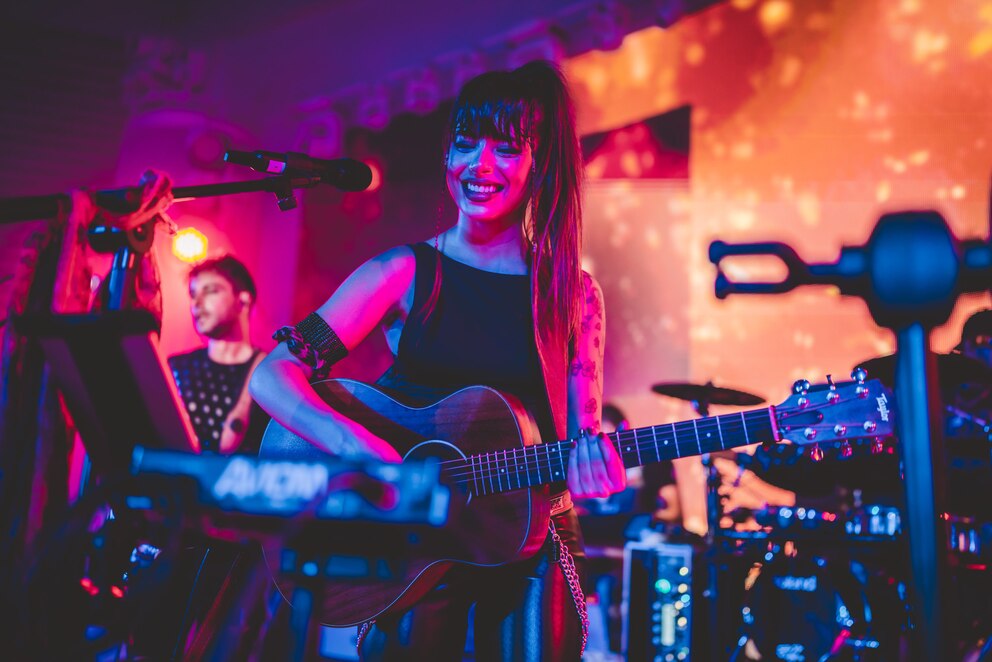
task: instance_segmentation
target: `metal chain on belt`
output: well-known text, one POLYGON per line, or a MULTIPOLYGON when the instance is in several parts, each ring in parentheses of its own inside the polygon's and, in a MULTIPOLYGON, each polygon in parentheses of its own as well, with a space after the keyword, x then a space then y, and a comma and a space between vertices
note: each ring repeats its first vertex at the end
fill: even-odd
MULTIPOLYGON (((586 601, 572 555, 556 530, 553 522, 549 522, 549 529, 551 533, 553 543, 558 546, 558 562, 567 581, 582 628, 582 642, 580 652, 580 657, 584 652, 588 638, 589 622, 586 601)), ((371 620, 364 623, 360 626, 357 634, 356 649, 360 650, 365 637, 375 621, 371 620)))
POLYGON ((373 618, 372 620, 364 622, 360 625, 357 633, 356 644, 356 650, 360 655, 362 645, 365 638, 375 621, 373 618))
POLYGON ((553 522, 549 522, 549 529, 551 533, 553 542, 559 548, 558 562, 566 578, 582 627, 582 643, 580 651, 580 659, 587 645, 589 622, 585 595, 582 590, 578 574, 571 554, 564 542, 557 532, 553 522))

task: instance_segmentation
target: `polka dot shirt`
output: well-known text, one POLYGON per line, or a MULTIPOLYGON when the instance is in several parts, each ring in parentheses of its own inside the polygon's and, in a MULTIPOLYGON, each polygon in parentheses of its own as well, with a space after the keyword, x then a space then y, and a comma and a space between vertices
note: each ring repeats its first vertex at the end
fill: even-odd
MULTIPOLYGON (((239 399, 254 358, 242 364, 219 364, 209 358, 205 347, 188 353, 169 357, 168 363, 181 396, 185 404, 203 452, 218 452, 221 434, 225 420, 239 399)), ((257 452, 258 440, 251 440, 247 434, 245 440, 238 452, 257 452)), ((258 414, 265 415, 258 406, 253 404, 249 432, 257 426, 255 420, 258 414)))

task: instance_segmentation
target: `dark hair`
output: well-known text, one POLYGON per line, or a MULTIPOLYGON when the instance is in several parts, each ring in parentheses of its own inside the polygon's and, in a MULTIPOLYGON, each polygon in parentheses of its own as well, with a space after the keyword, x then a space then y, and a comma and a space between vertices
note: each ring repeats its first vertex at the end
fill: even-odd
MULTIPOLYGON (((533 61, 511 71, 494 71, 480 74, 466 83, 455 100, 445 138, 444 150, 447 155, 453 139, 458 132, 525 141, 531 146, 534 161, 531 186, 530 217, 524 229, 528 247, 533 250, 532 268, 538 279, 540 304, 560 328, 571 338, 576 337, 581 314, 582 296, 581 250, 582 226, 580 197, 583 166, 576 128, 574 109, 564 76, 556 64, 545 61, 533 61)), ((430 298, 436 301, 436 291, 430 298)))
POLYGON ((230 255, 226 255, 207 259, 196 264, 190 271, 188 277, 190 281, 202 272, 214 272, 219 274, 231 284, 236 294, 242 292, 247 292, 250 296, 253 304, 255 302, 257 294, 255 283, 247 268, 241 261, 230 255))

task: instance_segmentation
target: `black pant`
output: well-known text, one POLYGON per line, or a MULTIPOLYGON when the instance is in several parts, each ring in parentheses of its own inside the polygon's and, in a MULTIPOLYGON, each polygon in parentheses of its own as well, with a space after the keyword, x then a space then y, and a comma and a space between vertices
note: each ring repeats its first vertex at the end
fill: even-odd
MULTIPOLYGON (((558 561, 559 552, 550 535, 543 548, 532 558, 497 568, 454 566, 439 585, 408 611, 379 618, 365 637, 360 653, 363 661, 429 660, 459 662, 463 659, 470 605, 475 605, 474 642, 475 659, 521 662, 579 661, 582 637, 580 621, 569 585, 558 561)), ((558 533, 573 557, 580 580, 585 580, 585 559, 578 519, 572 509, 551 518, 558 533)))

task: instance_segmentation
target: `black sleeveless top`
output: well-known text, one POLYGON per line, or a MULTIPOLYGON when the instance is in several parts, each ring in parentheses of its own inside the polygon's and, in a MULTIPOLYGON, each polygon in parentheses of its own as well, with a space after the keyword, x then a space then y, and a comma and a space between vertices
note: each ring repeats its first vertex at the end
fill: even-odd
POLYGON ((432 246, 422 243, 411 245, 417 261, 413 305, 402 332, 394 365, 379 379, 378 384, 402 394, 415 404, 429 403, 465 386, 482 384, 518 397, 534 416, 544 441, 556 441, 534 337, 529 276, 501 274, 478 269, 457 261, 441 253, 441 286, 435 308, 425 320, 424 310, 433 288, 438 254, 432 246))
MULTIPOLYGON (((224 422, 240 397, 250 370, 258 353, 257 349, 247 362, 236 364, 221 364, 210 359, 207 348, 201 348, 190 352, 169 357, 168 363, 183 401, 186 407, 203 452, 218 452, 224 422)), ((270 417, 252 400, 249 417, 248 428, 237 453, 256 455, 270 417)))

